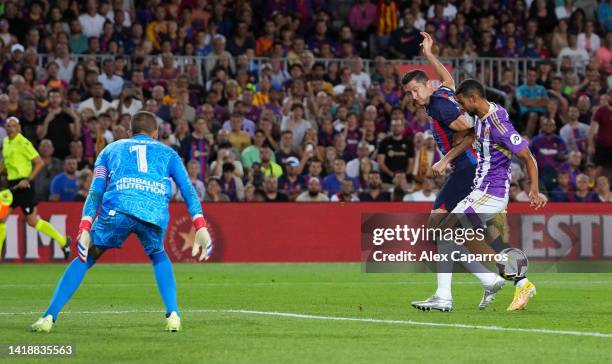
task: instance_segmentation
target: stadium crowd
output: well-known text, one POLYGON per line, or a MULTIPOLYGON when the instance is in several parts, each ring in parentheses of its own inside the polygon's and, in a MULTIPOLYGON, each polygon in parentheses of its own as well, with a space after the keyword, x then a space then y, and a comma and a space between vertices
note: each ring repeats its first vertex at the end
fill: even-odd
MULTIPOLYGON (((415 108, 410 95, 402 92, 395 60, 419 57, 420 30, 434 35, 439 56, 471 59, 486 57, 527 57, 537 59, 537 66, 515 78, 519 68, 503 68, 500 79, 489 80, 506 95, 502 101, 519 130, 527 137, 539 164, 542 189, 552 201, 595 202, 612 200, 609 182, 612 172, 612 0, 603 0, 399 1, 295 0, 167 0, 87 0, 6 0, 0 2, 0 139, 6 135, 4 124, 11 115, 19 118, 23 135, 37 148, 46 165, 34 182, 38 200, 68 201, 85 199, 91 182, 93 162, 105 145, 128 136, 130 116, 143 108, 157 115, 161 141, 180 153, 201 201, 432 201, 445 178, 432 176, 431 165, 440 158, 425 109, 415 108), (200 64, 180 56, 205 57, 200 64)), ((527 201, 525 169, 517 162, 512 165, 511 201, 527 201)), ((172 199, 182 200, 177 191, 172 199)))

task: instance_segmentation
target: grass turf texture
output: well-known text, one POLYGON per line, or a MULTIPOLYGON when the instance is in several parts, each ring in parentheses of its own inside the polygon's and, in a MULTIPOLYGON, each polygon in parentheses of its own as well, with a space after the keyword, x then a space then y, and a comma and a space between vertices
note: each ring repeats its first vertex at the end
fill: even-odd
MULTIPOLYGON (((435 288, 435 274, 363 274, 359 264, 175 264, 184 332, 166 333, 162 306, 150 265, 100 265, 91 270, 50 334, 33 333, 26 331, 46 307, 65 265, 0 265, 0 344, 76 344, 76 355, 69 362, 128 362, 285 363, 292 362, 376 363, 420 361, 449 362, 604 362, 612 358, 612 337, 595 337, 527 332, 489 331, 481 329, 351 321, 336 321, 227 312, 206 312, 197 310, 217 310, 238 309, 342 317, 417 321, 422 322, 597 332, 612 334, 612 274, 530 274, 538 289, 538 294, 526 310, 521 312, 505 312, 515 288, 507 284, 487 312, 476 309, 483 290, 475 278, 465 274, 455 275, 453 290, 456 310, 451 313, 421 312, 411 307, 409 301, 426 298, 435 288), (94 313, 101 311, 140 311, 129 313, 94 313)), ((0 357, 0 361, 14 363, 42 359, 0 357)))

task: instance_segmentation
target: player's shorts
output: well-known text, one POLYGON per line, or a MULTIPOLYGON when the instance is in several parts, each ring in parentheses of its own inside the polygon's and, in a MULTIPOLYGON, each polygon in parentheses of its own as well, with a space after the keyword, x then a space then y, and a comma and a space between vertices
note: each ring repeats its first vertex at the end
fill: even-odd
POLYGON ((13 195, 13 201, 10 208, 20 207, 25 215, 30 215, 34 210, 37 205, 33 183, 30 181, 30 187, 21 189, 11 189, 15 186, 21 181, 21 179, 17 180, 8 181, 8 185, 13 195))
POLYGON ((497 197, 489 194, 479 189, 475 189, 470 194, 457 204, 457 206, 450 212, 456 214, 464 227, 475 227, 487 225, 486 223, 495 218, 501 213, 505 211, 508 203, 508 198, 497 197))
POLYGON ((164 245, 165 230, 158 226, 141 220, 134 217, 115 210, 105 211, 103 208, 100 212, 94 222, 91 232, 92 243, 97 247, 106 248, 121 248, 124 242, 131 233, 135 233, 143 246, 148 255, 164 250, 164 245))
POLYGON ((444 209, 451 212, 457 205, 461 201, 469 195, 472 189, 476 169, 475 168, 464 168, 460 170, 454 171, 450 174, 445 184, 440 191, 433 205, 433 209, 444 209))

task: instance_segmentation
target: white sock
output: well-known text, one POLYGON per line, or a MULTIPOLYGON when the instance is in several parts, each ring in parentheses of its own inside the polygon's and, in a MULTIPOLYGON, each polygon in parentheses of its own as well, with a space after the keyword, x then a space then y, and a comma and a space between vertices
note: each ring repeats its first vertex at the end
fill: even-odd
POLYGON ((525 278, 523 279, 522 279, 516 283, 516 287, 522 288, 525 285, 530 281, 526 278, 525 278))
POLYGON ((437 273, 437 280, 438 284, 437 289, 435 294, 439 297, 443 299, 452 300, 451 286, 452 284, 452 273, 437 273))
POLYGON ((473 273, 481 282, 483 286, 489 286, 493 284, 497 279, 498 275, 494 273, 490 272, 485 273, 479 272, 481 273, 473 273))

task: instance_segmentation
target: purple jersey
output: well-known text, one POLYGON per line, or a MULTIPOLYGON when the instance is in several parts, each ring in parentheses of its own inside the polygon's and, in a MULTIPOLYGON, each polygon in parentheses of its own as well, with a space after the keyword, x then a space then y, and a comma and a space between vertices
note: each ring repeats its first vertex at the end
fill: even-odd
POLYGON ((490 102, 489 112, 482 119, 476 115, 475 120, 475 125, 476 137, 479 143, 478 154, 478 163, 475 180, 475 188, 484 191, 493 196, 504 198, 508 198, 509 187, 511 179, 511 163, 512 155, 518 153, 528 147, 528 143, 517 133, 509 119, 507 111, 502 107, 490 102))
MULTIPOLYGON (((454 131, 450 128, 450 124, 462 115, 459 104, 455 99, 455 95, 453 90, 444 86, 440 86, 431 96, 426 109, 427 113, 432 119, 431 129, 439 149, 445 155, 452 147, 454 131)), ((451 162, 455 170, 460 170, 466 168, 473 168, 477 165, 476 152, 470 146, 466 152, 461 154, 451 162)))

